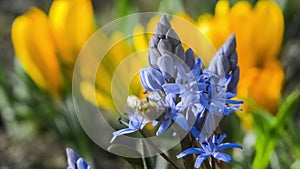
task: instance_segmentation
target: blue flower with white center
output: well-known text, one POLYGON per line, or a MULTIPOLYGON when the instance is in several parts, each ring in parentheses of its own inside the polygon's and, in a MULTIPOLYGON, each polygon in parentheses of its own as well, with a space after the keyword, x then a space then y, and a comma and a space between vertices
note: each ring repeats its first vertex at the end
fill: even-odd
POLYGON ((150 120, 141 115, 140 114, 139 112, 135 111, 133 112, 128 114, 129 123, 126 122, 120 119, 119 122, 128 127, 128 128, 123 129, 113 132, 113 136, 110 142, 112 143, 117 137, 121 135, 133 133, 144 128, 144 126, 150 122, 150 120))
POLYGON ((177 158, 181 158, 187 155, 192 154, 198 154, 198 156, 194 165, 195 168, 199 168, 204 161, 205 160, 210 157, 212 157, 220 160, 226 162, 230 162, 233 160, 232 159, 228 154, 221 152, 222 150, 232 148, 238 148, 242 149, 242 146, 239 145, 234 143, 222 143, 222 142, 226 136, 227 135, 223 134, 218 136, 213 135, 212 139, 205 139, 204 141, 200 142, 202 149, 200 148, 190 148, 185 150, 178 155, 177 154, 177 158))
POLYGON ((171 124, 172 120, 185 130, 188 130, 189 127, 186 119, 185 116, 184 116, 180 113, 181 111, 178 106, 175 105, 174 98, 175 95, 171 94, 167 94, 165 98, 166 103, 165 110, 162 117, 163 121, 162 121, 158 130, 156 133, 156 135, 160 135, 161 134, 168 129, 171 124))
POLYGON ((67 169, 91 169, 91 167, 87 164, 85 160, 78 155, 74 150, 70 148, 66 148, 67 157, 68 165, 67 169))

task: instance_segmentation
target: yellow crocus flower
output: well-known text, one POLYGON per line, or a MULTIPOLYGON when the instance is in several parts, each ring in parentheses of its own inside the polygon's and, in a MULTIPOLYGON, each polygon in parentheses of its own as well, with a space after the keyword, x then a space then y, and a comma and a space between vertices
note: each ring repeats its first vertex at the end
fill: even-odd
POLYGON ((42 11, 37 8, 32 8, 29 12, 17 18, 14 22, 12 28, 12 40, 15 50, 16 54, 23 65, 25 70, 28 74, 39 87, 43 89, 48 91, 55 96, 59 95, 62 83, 62 79, 58 60, 56 56, 56 52, 53 38, 51 32, 46 14, 42 11))
POLYGON ((52 3, 49 13, 49 20, 52 31, 57 48, 59 53, 62 60, 67 66, 73 66, 78 54, 85 43, 95 30, 93 11, 92 4, 90 0, 57 0, 52 3))
MULTIPOLYGON (((216 48, 219 48, 230 34, 235 33, 236 35, 238 58, 239 56, 239 64, 241 71, 240 81, 238 87, 238 96, 246 100, 245 106, 246 112, 253 112, 255 108, 250 103, 249 99, 253 101, 262 108, 273 114, 277 112, 279 104, 281 90, 283 85, 284 75, 283 70, 277 58, 280 50, 283 37, 284 25, 284 21, 282 12, 278 5, 274 1, 268 0, 262 0, 257 2, 253 8, 249 2, 243 1, 236 3, 231 9, 229 6, 229 1, 219 1, 216 6, 214 15, 207 14, 199 17, 198 22, 199 29, 212 41, 216 48)), ((245 113, 239 115, 245 119, 245 113)))
POLYGON ((13 24, 12 31, 12 40, 15 51, 25 70, 32 79, 40 88, 49 92, 54 96, 58 96, 61 94, 63 83, 63 70, 67 76, 66 79, 70 80, 72 76, 73 66, 80 51, 86 41, 92 34, 95 30, 92 5, 90 0, 54 0, 50 8, 49 17, 44 12, 37 8, 33 8, 28 12, 23 15, 16 18, 13 24))

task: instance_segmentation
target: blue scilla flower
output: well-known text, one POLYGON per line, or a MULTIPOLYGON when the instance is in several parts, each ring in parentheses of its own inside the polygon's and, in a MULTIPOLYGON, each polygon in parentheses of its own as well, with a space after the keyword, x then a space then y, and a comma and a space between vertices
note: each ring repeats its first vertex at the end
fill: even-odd
POLYGON ((128 113, 127 116, 129 120, 129 123, 126 122, 120 119, 119 121, 124 125, 128 127, 128 128, 123 129, 113 132, 113 136, 110 142, 112 143, 117 137, 121 135, 133 133, 144 128, 144 126, 150 122, 150 120, 143 116, 137 111, 133 111, 135 112, 128 113))
POLYGON ((74 150, 70 148, 66 148, 67 157, 68 163, 68 165, 67 169, 91 169, 91 167, 87 164, 85 160, 78 155, 74 150))
POLYGON ((218 136, 214 135, 211 139, 206 139, 201 141, 200 144, 202 148, 190 148, 185 150, 178 155, 177 154, 177 158, 181 158, 187 155, 192 154, 197 154, 198 156, 194 165, 195 168, 199 168, 206 158, 212 157, 225 162, 230 162, 233 160, 232 159, 228 154, 221 152, 222 150, 232 148, 238 148, 242 149, 242 146, 239 145, 234 143, 222 143, 222 141, 227 137, 225 136, 227 135, 223 134, 218 136))
MULTIPOLYGON (((185 129, 188 128, 187 121, 192 125, 192 133, 201 133, 205 137, 210 137, 223 117, 238 109, 242 102, 240 101, 232 100, 234 94, 236 94, 236 88, 239 77, 239 68, 237 65, 236 40, 233 34, 228 39, 216 54, 209 65, 206 69, 202 69, 202 62, 200 58, 195 58, 192 49, 184 50, 180 40, 176 32, 172 29, 171 25, 166 16, 162 16, 160 21, 155 28, 155 33, 150 41, 150 48, 148 56, 149 67, 141 69, 141 82, 146 91, 156 93, 161 101, 156 103, 163 103, 164 112, 162 118, 158 119, 162 121, 157 133, 158 136, 165 131, 170 126, 173 121, 185 129), (195 124, 191 124, 194 120, 195 124)), ((193 134, 197 139, 201 136, 193 134)), ((133 131, 128 129, 127 132, 133 131)))
POLYGON ((236 90, 239 79, 239 68, 237 65, 236 40, 234 35, 231 35, 228 39, 219 50, 212 60, 209 66, 205 69, 201 71, 201 66, 194 66, 193 73, 195 76, 198 86, 199 93, 201 93, 200 102, 205 109, 203 112, 193 112, 197 118, 195 123, 191 130, 191 132, 195 137, 197 139, 204 136, 209 138, 223 117, 228 115, 232 112, 236 110, 240 110, 240 106, 243 102, 239 100, 232 100, 236 95, 236 90))
POLYGON ((172 120, 185 130, 188 130, 189 127, 186 119, 185 116, 184 116, 180 113, 181 111, 177 105, 176 107, 174 100, 176 95, 171 94, 167 94, 165 100, 166 98, 166 103, 165 110, 163 114, 162 121, 156 135, 160 135, 161 134, 168 129, 172 122, 172 120))

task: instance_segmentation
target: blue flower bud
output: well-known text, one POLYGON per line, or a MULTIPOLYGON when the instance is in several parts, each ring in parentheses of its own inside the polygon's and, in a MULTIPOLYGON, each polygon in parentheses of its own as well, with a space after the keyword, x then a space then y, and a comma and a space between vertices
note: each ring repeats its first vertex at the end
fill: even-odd
POLYGON ((170 41, 170 43, 174 46, 176 46, 180 44, 180 41, 178 36, 176 32, 171 28, 170 28, 167 33, 166 35, 166 39, 170 41))
POLYGON ((160 20, 160 23, 164 25, 169 28, 171 28, 171 25, 167 17, 165 16, 167 15, 163 15, 160 20))
POLYGON ((182 45, 178 45, 177 47, 176 45, 175 51, 175 55, 184 61, 185 59, 185 53, 183 48, 182 45))
POLYGON ((194 54, 191 48, 190 48, 186 50, 185 55, 186 56, 185 58, 185 62, 189 67, 191 71, 194 67, 195 63, 195 61, 194 54))
POLYGON ((162 89, 162 85, 166 82, 165 81, 162 74, 159 70, 156 69, 151 67, 147 67, 140 70, 140 80, 143 87, 149 92, 157 91, 162 89))
POLYGON ((157 61, 157 64, 165 79, 173 78, 175 73, 174 70, 174 62, 171 56, 169 55, 164 55, 160 57, 159 57, 157 61))
POLYGON ((237 65, 237 60, 236 45, 236 41, 235 36, 233 33, 222 46, 214 57, 210 64, 208 68, 209 71, 214 74, 220 76, 224 76, 231 72, 237 65))

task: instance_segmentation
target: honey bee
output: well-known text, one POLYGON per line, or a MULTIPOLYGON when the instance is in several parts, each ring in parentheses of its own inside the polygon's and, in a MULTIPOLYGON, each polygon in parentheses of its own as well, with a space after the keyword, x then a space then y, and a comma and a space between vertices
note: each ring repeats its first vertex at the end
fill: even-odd
POLYGON ((149 119, 154 119, 154 117, 156 113, 154 111, 156 110, 156 106, 155 102, 151 102, 147 99, 140 99, 137 97, 133 95, 129 95, 127 99, 127 103, 129 107, 130 108, 135 110, 143 116, 149 119))

